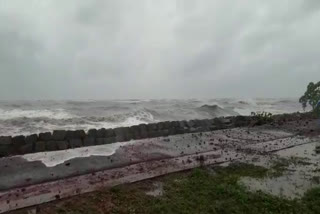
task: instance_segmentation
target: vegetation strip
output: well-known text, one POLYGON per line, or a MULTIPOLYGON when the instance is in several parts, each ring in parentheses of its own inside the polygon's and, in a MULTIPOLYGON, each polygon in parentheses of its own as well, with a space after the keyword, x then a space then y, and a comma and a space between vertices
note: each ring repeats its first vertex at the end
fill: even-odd
MULTIPOLYGON (((134 184, 117 186, 111 189, 107 189, 48 204, 37 207, 37 214, 83 214, 88 213, 92 214, 113 213, 137 213, 141 214, 160 213, 164 214, 169 213, 187 214, 200 213, 206 214, 234 213, 238 214, 243 213, 253 214, 260 213, 297 213, 312 214, 320 212, 320 188, 310 190, 302 198, 291 200, 266 194, 262 192, 250 192, 238 182, 241 177, 246 176, 257 178, 263 178, 268 175, 268 169, 251 165, 244 164, 240 165, 232 165, 225 168, 219 167, 194 169, 190 172, 179 173, 170 175, 151 181, 145 181, 134 184), (163 182, 163 194, 156 197, 145 194, 150 188, 153 182, 163 182)), ((18 211, 13 214, 25 214, 27 211, 18 211)))

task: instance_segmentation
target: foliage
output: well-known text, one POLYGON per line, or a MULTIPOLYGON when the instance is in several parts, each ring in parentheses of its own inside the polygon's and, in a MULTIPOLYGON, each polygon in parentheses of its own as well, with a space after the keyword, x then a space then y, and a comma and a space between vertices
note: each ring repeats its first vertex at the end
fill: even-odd
POLYGON ((252 111, 251 116, 255 117, 256 120, 256 124, 259 125, 260 125, 268 123, 273 122, 273 117, 272 113, 264 112, 253 112, 252 111))
POLYGON ((317 105, 320 100, 320 81, 317 83, 310 82, 307 88, 307 90, 303 96, 299 99, 299 101, 304 109, 307 107, 307 103, 308 104, 312 107, 313 111, 318 110, 320 109, 316 107, 318 106, 317 105))

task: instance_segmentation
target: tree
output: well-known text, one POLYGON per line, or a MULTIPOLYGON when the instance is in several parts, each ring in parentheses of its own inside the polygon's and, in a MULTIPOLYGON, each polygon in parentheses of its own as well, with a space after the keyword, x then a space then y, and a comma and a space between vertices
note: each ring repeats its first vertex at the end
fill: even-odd
POLYGON ((316 83, 310 82, 307 88, 307 90, 303 96, 299 99, 299 101, 302 105, 302 106, 304 110, 307 106, 308 103, 312 108, 313 111, 317 110, 317 105, 320 100, 320 80, 319 82, 315 84, 316 83))

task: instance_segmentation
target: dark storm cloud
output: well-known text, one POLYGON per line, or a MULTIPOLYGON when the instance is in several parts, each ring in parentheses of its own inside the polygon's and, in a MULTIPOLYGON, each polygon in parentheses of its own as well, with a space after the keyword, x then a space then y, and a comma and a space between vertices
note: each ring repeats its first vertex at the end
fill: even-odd
POLYGON ((320 81, 320 67, 318 41, 320 37, 320 2, 316 0, 282 0, 258 1, 254 0, 232 1, 193 1, 189 0, 139 1, 118 0, 120 1, 80 0, 61 1, 49 0, 41 1, 1 0, 0 8, 0 99, 72 99, 142 98, 234 97, 257 97, 261 96, 276 97, 298 96, 302 94, 306 84, 310 81, 320 81))

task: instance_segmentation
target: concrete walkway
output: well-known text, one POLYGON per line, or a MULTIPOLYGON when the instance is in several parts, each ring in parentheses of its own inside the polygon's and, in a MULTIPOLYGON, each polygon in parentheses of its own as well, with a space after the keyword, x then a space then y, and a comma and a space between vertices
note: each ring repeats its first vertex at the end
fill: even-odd
POLYGON ((257 128, 236 128, 202 133, 178 135, 173 136, 125 142, 60 151, 31 154, 0 159, 0 213, 37 204, 96 190, 105 187, 128 183, 205 165, 227 162, 239 159, 244 160, 253 155, 264 155, 301 145, 312 144, 314 139, 295 135, 295 133, 273 129, 257 128))

